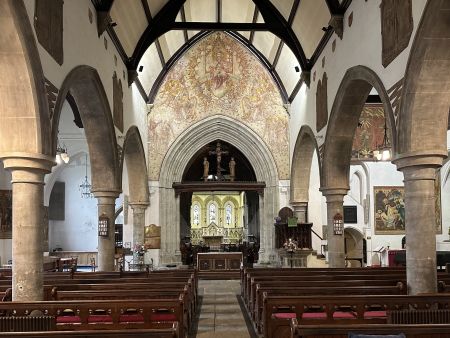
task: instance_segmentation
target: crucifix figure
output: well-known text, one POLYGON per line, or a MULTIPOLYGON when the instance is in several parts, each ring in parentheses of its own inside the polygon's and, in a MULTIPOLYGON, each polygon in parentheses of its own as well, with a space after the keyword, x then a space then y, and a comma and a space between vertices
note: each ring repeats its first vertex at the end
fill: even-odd
POLYGON ((221 143, 219 142, 218 141, 216 147, 215 151, 209 151, 209 155, 216 155, 217 159, 217 177, 219 180, 222 179, 222 175, 221 172, 225 170, 221 167, 221 159, 222 155, 227 155, 228 153, 228 151, 223 151, 221 147, 221 143))

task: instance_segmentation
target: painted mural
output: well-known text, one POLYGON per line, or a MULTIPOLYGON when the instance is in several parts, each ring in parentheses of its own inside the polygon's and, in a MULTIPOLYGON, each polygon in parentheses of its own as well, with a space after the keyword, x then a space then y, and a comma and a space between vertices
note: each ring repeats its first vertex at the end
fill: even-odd
MULTIPOLYGON (((385 118, 383 104, 366 104, 363 108, 359 120, 358 128, 356 128, 352 150, 352 157, 355 158, 364 160, 373 158, 373 150, 377 149, 383 143, 385 118)), ((390 131, 387 129, 387 135, 390 136, 390 131)))
POLYGON ((182 132, 193 124, 207 117, 215 115, 225 115, 243 123, 255 131, 264 141, 275 159, 280 179, 289 179, 289 153, 288 118, 278 89, 267 71, 253 55, 241 44, 225 33, 213 33, 204 38, 182 56, 167 75, 156 98, 148 121, 149 139, 149 179, 158 180, 162 161, 169 147, 182 132))

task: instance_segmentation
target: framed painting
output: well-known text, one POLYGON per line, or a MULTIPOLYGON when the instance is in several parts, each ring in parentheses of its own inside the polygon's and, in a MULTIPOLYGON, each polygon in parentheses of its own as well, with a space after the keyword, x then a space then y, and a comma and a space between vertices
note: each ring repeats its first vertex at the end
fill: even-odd
POLYGON ((404 186, 374 186, 374 206, 375 234, 388 234, 386 235, 405 234, 405 216, 404 193, 404 186))
POLYGON ((12 190, 0 190, 0 239, 11 239, 12 237, 12 190))

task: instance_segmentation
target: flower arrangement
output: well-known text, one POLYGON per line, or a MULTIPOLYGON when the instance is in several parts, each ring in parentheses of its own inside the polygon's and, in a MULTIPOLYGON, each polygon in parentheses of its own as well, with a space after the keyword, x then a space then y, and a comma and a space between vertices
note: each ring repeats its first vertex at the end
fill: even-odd
POLYGON ((133 246, 133 253, 140 255, 144 255, 145 253, 149 248, 147 244, 137 243, 133 246))
POLYGON ((289 238, 288 241, 285 242, 283 246, 287 251, 291 251, 292 252, 298 249, 298 245, 297 241, 293 240, 291 239, 293 238, 289 238))

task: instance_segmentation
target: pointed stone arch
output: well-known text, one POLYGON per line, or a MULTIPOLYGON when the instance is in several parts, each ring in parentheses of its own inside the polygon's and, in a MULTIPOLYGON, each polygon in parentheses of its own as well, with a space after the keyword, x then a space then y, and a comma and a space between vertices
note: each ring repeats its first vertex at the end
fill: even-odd
POLYGON ((102 83, 98 73, 95 69, 89 66, 83 65, 74 68, 66 77, 59 92, 52 121, 52 148, 54 153, 56 149, 59 121, 63 104, 67 96, 70 92, 79 111, 82 120, 90 155, 92 183, 92 191, 118 193, 121 191, 120 187, 121 173, 119 166, 119 158, 115 133, 110 106, 102 83))
MULTIPOLYGON (((308 202, 309 198, 309 187, 311 167, 314 153, 315 150, 319 155, 319 150, 313 130, 308 125, 303 125, 300 130, 295 144, 292 161, 291 172, 291 191, 290 195, 291 203, 308 202)), ((319 171, 321 171, 321 166, 320 157, 318 156, 319 171)))
MULTIPOLYGON (((33 32, 23 1, 0 0, 0 51, 0 75, 3 90, 0 96, 0 138, 0 157, 20 156, 27 157, 34 154, 52 155, 52 150, 50 136, 50 127, 49 106, 45 94, 45 80, 38 51, 33 32)), ((50 157, 44 156, 47 161, 51 161, 50 157)))
POLYGON ((259 196, 259 216, 262 227, 260 233, 261 246, 260 255, 260 261, 268 260, 274 249, 273 216, 278 211, 278 173, 273 156, 264 142, 253 130, 234 119, 221 115, 215 115, 198 122, 183 132, 171 146, 162 163, 159 183, 160 191, 160 223, 162 227, 162 238, 161 263, 168 263, 174 261, 180 261, 178 246, 180 238, 180 202, 172 187, 173 182, 181 182, 183 173, 191 158, 204 146, 219 139, 236 147, 245 155, 253 167, 257 180, 266 184, 263 195, 259 196))
POLYGON ((147 170, 145 154, 143 145, 139 130, 136 126, 131 126, 126 133, 125 140, 123 146, 123 154, 120 168, 123 172, 123 163, 126 162, 129 187, 129 204, 136 204, 149 205, 149 194, 147 170))
POLYGON ((448 1, 444 0, 428 1, 424 11, 414 40, 406 69, 401 99, 398 158, 411 157, 437 157, 429 160, 442 165, 442 158, 447 157, 446 138, 448 124, 450 101, 450 18, 448 1))
POLYGON ((362 109, 372 88, 378 92, 385 112, 388 126, 391 131, 390 139, 392 144, 392 150, 395 154, 397 147, 395 122, 389 98, 385 88, 381 80, 375 72, 369 68, 364 66, 356 66, 347 70, 343 78, 336 94, 330 116, 326 134, 322 168, 321 187, 323 190, 334 189, 349 190, 349 173, 352 145, 355 132, 362 109))

